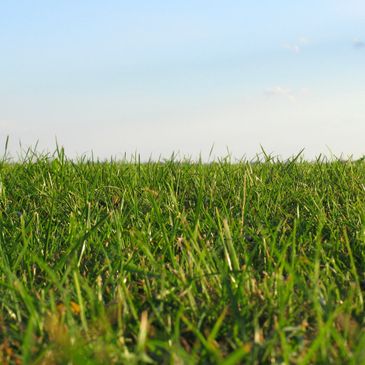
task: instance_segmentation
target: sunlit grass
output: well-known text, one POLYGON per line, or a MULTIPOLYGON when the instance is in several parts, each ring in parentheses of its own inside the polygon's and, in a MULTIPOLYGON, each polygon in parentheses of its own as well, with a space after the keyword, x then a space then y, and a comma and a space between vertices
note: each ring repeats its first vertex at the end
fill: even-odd
POLYGON ((13 163, 3 160, 0 168, 0 364, 135 364, 139 363, 178 364, 216 363, 227 364, 360 364, 365 363, 364 303, 365 275, 365 161, 328 161, 323 159, 310 163, 299 158, 281 162, 264 155, 264 161, 231 163, 229 158, 208 164, 186 161, 97 163, 87 160, 76 162, 67 159, 61 149, 51 156, 28 153, 21 162, 13 163))

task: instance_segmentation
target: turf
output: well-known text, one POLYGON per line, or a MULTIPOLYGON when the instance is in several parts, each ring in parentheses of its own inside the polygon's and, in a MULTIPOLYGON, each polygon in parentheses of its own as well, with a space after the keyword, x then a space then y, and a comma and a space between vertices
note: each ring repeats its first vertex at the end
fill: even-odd
POLYGON ((61 149, 53 155, 27 155, 18 163, 3 160, 0 164, 0 363, 7 364, 268 364, 365 364, 364 297, 365 279, 365 162, 318 159, 311 163, 296 157, 284 162, 267 156, 260 162, 241 161, 234 163, 227 159, 209 163, 173 160, 143 163, 136 161, 95 162, 85 159, 77 161, 68 160, 61 149))

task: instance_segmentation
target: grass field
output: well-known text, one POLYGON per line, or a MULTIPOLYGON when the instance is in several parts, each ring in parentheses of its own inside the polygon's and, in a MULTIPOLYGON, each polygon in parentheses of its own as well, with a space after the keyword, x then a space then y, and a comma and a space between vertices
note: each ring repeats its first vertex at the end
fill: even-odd
POLYGON ((0 166, 0 364, 225 364, 365 364, 365 323, 364 312, 365 274, 365 162, 319 160, 312 163, 294 159, 283 162, 266 157, 266 161, 232 163, 227 159, 208 164, 179 161, 151 162, 117 162, 99 163, 86 160, 75 162, 67 159, 61 149, 52 156, 28 155, 19 163, 1 161, 0 166))

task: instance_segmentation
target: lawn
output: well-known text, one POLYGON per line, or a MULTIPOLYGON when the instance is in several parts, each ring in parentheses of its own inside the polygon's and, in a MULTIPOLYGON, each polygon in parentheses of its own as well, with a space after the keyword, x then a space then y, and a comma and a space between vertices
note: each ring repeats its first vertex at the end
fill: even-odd
POLYGON ((299 158, 282 161, 265 156, 260 160, 233 162, 228 158, 209 163, 175 160, 141 163, 137 160, 125 161, 94 162, 85 158, 78 161, 68 160, 61 148, 51 155, 29 153, 17 162, 3 160, 0 164, 0 364, 225 364, 365 364, 365 162, 318 159, 311 163, 299 158))

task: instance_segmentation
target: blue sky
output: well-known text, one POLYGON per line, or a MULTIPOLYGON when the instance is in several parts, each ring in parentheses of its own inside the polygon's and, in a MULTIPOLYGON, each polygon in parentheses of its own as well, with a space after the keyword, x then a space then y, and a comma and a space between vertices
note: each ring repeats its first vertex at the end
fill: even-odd
POLYGON ((235 157, 254 156, 262 145, 267 151, 285 158, 305 148, 305 157, 312 158, 320 153, 362 156, 365 152, 363 137, 365 129, 365 2, 358 0, 333 0, 297 2, 285 0, 255 2, 251 1, 120 1, 112 0, 98 1, 2 0, 0 4, 0 144, 9 134, 11 151, 15 154, 19 149, 19 141, 25 146, 39 144, 40 149, 54 149, 56 138, 70 156, 94 153, 101 158, 139 152, 143 158, 168 156, 174 151, 188 156, 207 155, 213 143, 215 156, 222 156, 229 150, 235 157))

